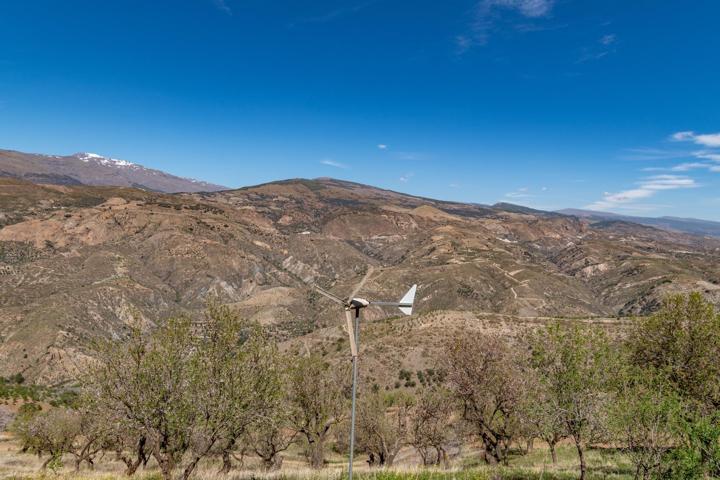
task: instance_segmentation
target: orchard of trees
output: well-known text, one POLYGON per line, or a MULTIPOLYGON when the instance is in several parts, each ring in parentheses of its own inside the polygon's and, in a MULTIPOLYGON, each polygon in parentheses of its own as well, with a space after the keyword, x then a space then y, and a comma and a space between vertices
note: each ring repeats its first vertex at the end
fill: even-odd
MULTIPOLYGON (((424 465, 449 466, 455 454, 472 440, 481 444, 481 461, 491 465, 507 465, 511 457, 530 450, 535 440, 547 445, 553 462, 557 461, 556 448, 559 443, 571 444, 577 453, 579 478, 587 476, 587 450, 601 445, 622 449, 634 466, 636 479, 686 479, 720 477, 720 316, 700 294, 670 296, 656 314, 636 320, 627 333, 613 339, 602 328, 579 322, 550 323, 516 339, 474 332, 451 341, 431 376, 439 381, 425 381, 415 389, 386 390, 363 385, 358 399, 357 448, 371 466, 392 466, 402 448, 413 447, 424 465)), ((134 327, 126 341, 98 344, 96 361, 81 381, 80 395, 72 406, 40 410, 30 403, 24 405, 12 426, 26 452, 42 455, 47 468, 71 455, 75 468, 92 467, 101 455, 110 454, 124 463, 128 476, 153 460, 166 480, 188 479, 204 459, 214 458, 220 473, 228 473, 250 451, 267 470, 280 469, 285 450, 299 444, 311 467, 322 468, 331 445, 340 451, 347 448, 348 368, 328 365, 321 356, 283 354, 260 326, 241 320, 230 308, 212 305, 200 331, 186 318, 172 318, 150 332, 134 327)))

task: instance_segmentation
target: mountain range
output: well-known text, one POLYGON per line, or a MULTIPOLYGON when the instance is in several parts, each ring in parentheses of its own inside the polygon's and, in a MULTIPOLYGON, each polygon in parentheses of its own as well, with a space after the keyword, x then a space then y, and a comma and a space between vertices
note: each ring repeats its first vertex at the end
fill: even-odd
POLYGON ((226 189, 226 187, 197 180, 179 177, 158 170, 147 168, 141 165, 92 153, 77 153, 70 156, 31 154, 8 150, 0 150, 0 177, 11 177, 44 184, 67 185, 123 186, 168 193, 181 192, 214 191, 226 189))
POLYGON ((345 337, 335 306, 307 286, 311 281, 344 297, 371 265, 375 272, 360 294, 369 298, 394 299, 416 282, 419 286, 415 315, 408 319, 376 307, 368 309, 362 338, 372 382, 388 386, 396 383, 395 372, 431 369, 444 339, 465 330, 492 329, 513 334, 554 317, 596 322, 617 328, 630 316, 651 313, 668 293, 697 290, 720 305, 720 239, 711 238, 710 223, 683 219, 650 226, 645 220, 581 211, 547 212, 511 204, 479 205, 429 199, 330 178, 289 180, 232 190, 96 155, 44 156, 0 150, 0 376, 21 373, 30 380, 49 384, 72 381, 92 355, 91 344, 96 338, 123 338, 131 321, 151 327, 168 315, 184 314, 201 322, 207 301, 214 298, 233 306, 245 317, 262 323, 288 349, 316 349, 342 362, 345 337), (694 236, 681 231, 695 225, 694 236))
POLYGON ((431 367, 445 336, 467 329, 498 329, 511 333, 549 318, 576 318, 616 325, 624 317, 652 312, 668 293, 698 290, 720 305, 720 241, 626 222, 597 222, 562 214, 432 200, 333 179, 295 179, 233 190, 171 194, 130 187, 38 184, 15 178, 0 178, 0 376, 21 373, 33 382, 54 383, 72 380, 92 356, 91 343, 95 338, 123 338, 131 321, 150 327, 168 315, 183 314, 201 321, 207 300, 216 298, 266 326, 286 348, 312 348, 342 360, 345 340, 336 306, 314 292, 306 282, 313 282, 343 297, 371 265, 376 269, 360 295, 369 298, 398 299, 413 282, 419 285, 415 314, 408 319, 376 307, 368 309, 363 337, 367 363, 377 384, 391 385, 399 368, 412 371, 431 367))
POLYGON ((635 223, 650 226, 664 230, 682 232, 697 235, 716 237, 720 238, 720 222, 710 221, 691 218, 684 218, 668 216, 658 217, 647 217, 629 216, 597 211, 576 209, 565 209, 557 211, 560 213, 579 217, 595 222, 618 221, 635 223))

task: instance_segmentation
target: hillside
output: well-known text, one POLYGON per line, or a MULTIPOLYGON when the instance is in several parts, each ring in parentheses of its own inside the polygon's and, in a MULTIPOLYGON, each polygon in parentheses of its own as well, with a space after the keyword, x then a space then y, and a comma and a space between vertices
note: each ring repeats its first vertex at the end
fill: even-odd
POLYGON ((138 164, 90 153, 80 153, 65 156, 32 154, 6 150, 0 150, 0 177, 9 177, 43 184, 66 185, 113 186, 132 187, 145 190, 169 193, 178 192, 214 191, 226 189, 226 187, 192 179, 175 176, 159 170, 150 169, 138 164))
MULTIPOLYGON (((343 296, 372 264, 377 269, 362 293, 369 298, 395 299, 412 283, 419 283, 416 313, 411 319, 381 320, 398 315, 373 308, 367 312, 369 348, 392 367, 421 367, 423 355, 432 355, 434 345, 455 328, 512 328, 554 317, 609 317, 650 313, 667 292, 698 290, 720 305, 720 241, 621 222, 590 222, 572 217, 431 200, 332 179, 290 180, 229 191, 169 195, 130 188, 38 185, 8 178, 0 180, 0 376, 21 372, 30 379, 50 384, 72 378, 88 357, 88 344, 97 337, 121 338, 132 319, 148 323, 178 312, 199 318, 208 298, 214 295, 267 326, 288 345, 309 345, 340 353, 343 335, 335 306, 309 289, 304 281, 313 281, 343 296), (391 348, 400 341, 404 351, 391 348)), ((380 381, 389 382, 395 373, 388 370, 380 381)))

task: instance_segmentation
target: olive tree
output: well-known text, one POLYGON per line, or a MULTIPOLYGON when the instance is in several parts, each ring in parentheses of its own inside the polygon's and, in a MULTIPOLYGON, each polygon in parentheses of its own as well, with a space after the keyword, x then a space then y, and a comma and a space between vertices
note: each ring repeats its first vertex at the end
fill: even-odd
POLYGON ((673 295, 666 298, 661 309, 654 314, 639 321, 631 332, 628 342, 631 362, 639 367, 652 370, 666 379, 678 393, 702 412, 711 412, 720 409, 720 327, 720 314, 716 313, 713 304, 704 300, 700 293, 693 293, 689 295, 673 295))
MULTIPOLYGON (((714 477, 720 476, 720 360, 720 316, 713 305, 704 299, 699 292, 686 295, 672 295, 665 299, 660 310, 654 314, 637 322, 631 332, 627 344, 630 362, 646 379, 651 378, 664 387, 661 392, 654 384, 628 399, 637 419, 626 427, 633 430, 648 423, 661 437, 657 443, 644 431, 636 432, 643 450, 650 457, 639 464, 643 470, 657 471, 658 458, 670 444, 673 448, 665 454, 664 475, 677 478, 714 477), (664 422, 668 416, 675 416, 675 438, 668 440, 664 422), (679 400, 681 407, 675 405, 679 400)), ((635 438, 627 438, 627 442, 635 442, 635 438)))
POLYGON ((529 439, 538 438, 547 443, 552 463, 556 464, 558 460, 556 448, 558 443, 567 436, 567 428, 554 398, 546 385, 530 378, 528 392, 522 400, 520 408, 520 420, 524 435, 529 439))
POLYGON ((615 370, 613 353, 607 337, 601 329, 576 324, 567 326, 557 322, 540 329, 531 339, 532 356, 531 361, 540 382, 547 394, 548 407, 546 413, 553 419, 562 423, 568 437, 572 439, 579 457, 580 478, 585 479, 587 470, 585 452, 590 444, 603 438, 607 425, 606 414, 611 395, 615 370))
POLYGON ((262 461, 263 468, 269 471, 281 469, 282 464, 282 458, 281 453, 288 449, 296 437, 298 432, 293 429, 290 424, 290 419, 286 412, 280 411, 276 411, 274 415, 267 416, 260 419, 250 427, 246 433, 246 441, 252 450, 262 461))
POLYGON ((448 390, 440 387, 430 387, 421 393, 412 411, 409 435, 409 442, 417 451, 421 458, 424 465, 449 465, 447 448, 454 436, 454 426, 452 422, 452 416, 455 406, 452 395, 448 390))
POLYGON ((679 399, 661 378, 654 377, 649 371, 630 368, 623 373, 618 386, 618 392, 610 410, 610 424, 615 437, 623 444, 625 452, 635 467, 635 478, 646 480, 659 477, 666 469, 667 454, 677 442, 676 431, 677 423, 682 414, 682 405, 679 399))
POLYGON ((362 395, 358 405, 357 440, 358 447, 370 456, 369 465, 392 466, 397 455, 408 439, 409 418, 414 401, 410 395, 402 393, 393 394, 383 393, 379 389, 375 389, 362 395))
POLYGON ((326 443, 332 428, 341 422, 346 415, 347 410, 346 391, 348 369, 329 365, 318 355, 311 355, 306 357, 296 357, 289 373, 289 396, 292 415, 291 420, 294 429, 301 434, 307 443, 307 454, 310 465, 314 468, 320 468, 324 466, 326 443))
POLYGON ((263 396, 264 402, 256 408, 255 420, 245 429, 244 442, 253 452, 261 458, 264 470, 278 470, 282 465, 282 452, 288 449, 295 439, 298 433, 293 427, 292 421, 293 417, 290 399, 290 385, 289 380, 291 369, 287 368, 292 363, 292 357, 280 354, 276 349, 263 352, 263 359, 257 359, 263 364, 265 393, 263 396))
POLYGON ((464 336, 453 341, 446 348, 447 385, 461 403, 463 417, 481 440, 484 446, 484 458, 487 463, 494 464, 507 461, 507 454, 512 440, 519 430, 519 417, 520 403, 525 394, 525 373, 522 359, 517 348, 498 336, 490 334, 475 334, 464 336))
POLYGON ((238 439, 243 436, 252 423, 274 411, 279 399, 281 384, 277 347, 259 325, 243 321, 228 307, 210 303, 203 328, 203 334, 197 346, 193 389, 191 393, 199 409, 199 423, 194 436, 193 459, 195 463, 218 448, 222 458, 221 474, 229 472, 232 466, 230 457, 238 439))
POLYGON ((176 317, 163 322, 154 331, 146 331, 136 325, 132 326, 128 338, 121 342, 106 342, 98 346, 98 360, 83 380, 86 395, 94 398, 99 412, 105 412, 118 426, 118 432, 137 434, 136 439, 130 443, 137 447, 137 458, 126 462, 130 473, 147 451, 158 462, 163 478, 170 480, 179 468, 183 480, 192 474, 200 460, 236 438, 254 419, 265 399, 273 390, 273 375, 265 375, 264 353, 275 348, 258 327, 242 321, 228 308, 210 305, 205 322, 197 326, 187 317, 176 317))

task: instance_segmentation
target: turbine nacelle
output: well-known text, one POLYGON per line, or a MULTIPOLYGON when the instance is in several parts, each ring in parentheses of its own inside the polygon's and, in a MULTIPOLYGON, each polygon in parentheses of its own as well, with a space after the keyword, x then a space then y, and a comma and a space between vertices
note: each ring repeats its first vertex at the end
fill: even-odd
POLYGON ((357 309, 367 307, 372 303, 367 300, 362 298, 354 298, 349 301, 349 305, 345 308, 353 309, 357 309))

